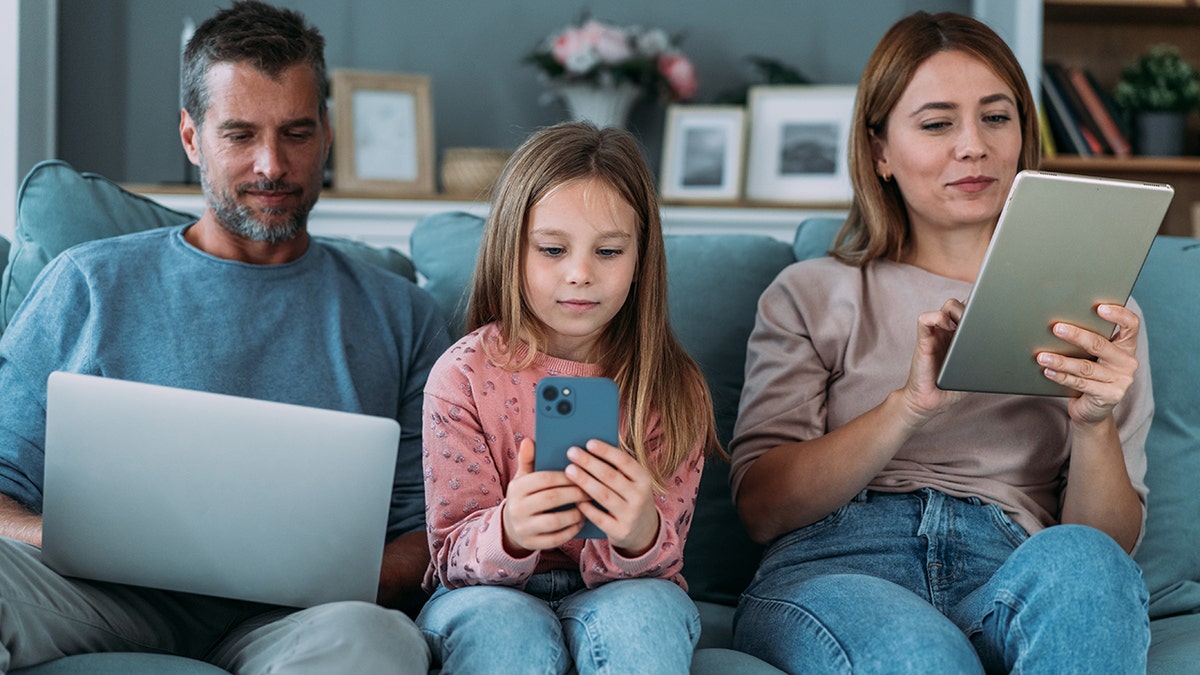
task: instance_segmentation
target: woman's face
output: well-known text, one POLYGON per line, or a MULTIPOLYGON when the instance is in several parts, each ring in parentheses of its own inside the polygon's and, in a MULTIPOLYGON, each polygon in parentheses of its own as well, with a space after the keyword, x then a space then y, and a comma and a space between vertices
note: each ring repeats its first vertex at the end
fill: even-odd
POLYGON ((919 67, 888 118, 885 133, 872 139, 876 174, 895 180, 906 204, 913 235, 972 226, 993 228, 1016 173, 1022 149, 1021 122, 1014 92, 983 62, 961 51, 943 51, 932 56, 919 67))

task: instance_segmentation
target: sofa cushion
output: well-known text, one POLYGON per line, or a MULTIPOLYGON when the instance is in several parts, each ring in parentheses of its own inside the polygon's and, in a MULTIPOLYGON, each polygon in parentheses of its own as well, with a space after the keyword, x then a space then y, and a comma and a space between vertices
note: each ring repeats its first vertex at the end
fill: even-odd
POLYGON ((1132 292, 1144 312, 1156 409, 1147 441, 1147 485, 1149 489, 1145 537, 1135 557, 1143 569, 1151 600, 1150 613, 1153 618, 1200 612, 1200 491, 1192 484, 1200 475, 1200 360, 1196 357, 1197 312, 1181 306, 1200 298, 1200 242, 1190 238, 1158 236, 1132 292))
MULTIPOLYGON (((744 375, 745 346, 755 319, 758 297, 781 269, 794 261, 789 245, 762 235, 666 235, 669 312, 676 335, 703 370, 713 394, 720 441, 727 445, 731 435, 744 375)), ((694 520, 685 550, 685 573, 693 598, 732 605, 755 571, 762 548, 748 538, 733 508, 728 483, 728 463, 717 460, 710 462, 703 476, 694 520)), ((455 212, 430 215, 416 224, 410 242, 413 258, 427 289, 440 304, 451 325, 452 336, 460 336, 473 267, 483 232, 483 219, 470 214, 455 212)))
POLYGON ((11 675, 227 675, 227 671, 202 661, 169 655, 145 653, 122 653, 109 653, 83 654, 65 657, 36 666, 11 671, 11 675))
MULTIPOLYGON (((100 175, 78 172, 66 163, 58 160, 47 160, 36 165, 25 178, 18 191, 15 239, 8 257, 9 263, 0 276, 0 331, 6 326, 43 267, 57 254, 78 243, 160 227, 178 225, 196 221, 196 215, 168 208, 149 198, 132 193, 100 175)), ((392 249, 380 249, 347 239, 314 237, 354 256, 415 280, 415 273, 409 258, 392 249)))

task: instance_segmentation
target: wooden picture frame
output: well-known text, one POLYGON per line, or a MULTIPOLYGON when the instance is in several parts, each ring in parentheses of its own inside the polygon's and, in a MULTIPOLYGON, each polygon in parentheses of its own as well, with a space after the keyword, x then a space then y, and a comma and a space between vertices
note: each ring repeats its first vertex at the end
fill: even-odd
POLYGON ((790 203, 846 204, 852 200, 852 188, 848 169, 849 130, 853 114, 856 87, 852 86, 755 86, 749 91, 750 142, 745 191, 747 200, 790 203))
POLYGON ((740 198, 745 144, 745 107, 735 106, 670 105, 667 112, 660 182, 660 194, 665 199, 685 201, 736 201, 740 198))
POLYGON ((433 126, 430 79, 426 76, 350 70, 334 70, 331 78, 332 114, 334 131, 333 152, 333 189, 340 194, 380 197, 427 195, 435 193, 433 126))

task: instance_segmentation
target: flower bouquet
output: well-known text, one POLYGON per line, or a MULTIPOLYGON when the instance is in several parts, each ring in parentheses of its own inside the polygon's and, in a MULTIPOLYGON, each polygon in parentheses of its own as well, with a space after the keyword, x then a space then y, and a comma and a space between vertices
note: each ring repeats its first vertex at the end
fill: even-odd
MULTIPOLYGON (((687 100, 697 93, 697 81, 693 65, 664 31, 636 26, 621 27, 585 17, 576 25, 565 28, 549 36, 525 60, 538 68, 544 81, 562 93, 574 85, 583 85, 592 90, 624 90, 631 100, 645 92, 652 92, 663 102, 687 100)), ((564 94, 570 107, 572 100, 564 94)))

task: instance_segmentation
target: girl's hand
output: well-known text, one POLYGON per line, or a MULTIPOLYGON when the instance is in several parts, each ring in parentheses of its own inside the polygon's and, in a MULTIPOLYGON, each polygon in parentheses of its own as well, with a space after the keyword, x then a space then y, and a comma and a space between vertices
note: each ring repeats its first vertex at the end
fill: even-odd
POLYGON ((502 512, 503 542, 506 552, 517 558, 524 557, 533 551, 556 548, 567 542, 583 528, 584 517, 578 508, 570 508, 559 511, 554 510, 588 500, 587 495, 560 471, 534 471, 535 443, 527 438, 521 441, 518 453, 518 470, 506 489, 506 500, 502 512))
POLYGON ((902 391, 908 415, 906 421, 912 429, 918 428, 964 397, 966 392, 955 392, 938 389, 936 379, 954 333, 963 314, 964 304, 956 299, 948 299, 938 311, 924 312, 918 316, 918 337, 910 368, 908 379, 902 391))
POLYGON ((1101 318, 1116 324, 1117 330, 1111 339, 1070 324, 1057 323, 1052 327, 1055 335, 1066 342, 1081 348, 1097 359, 1073 358, 1050 352, 1040 352, 1036 357, 1046 377, 1081 393, 1069 402, 1068 411, 1072 422, 1083 424, 1096 424, 1106 419, 1131 386, 1138 363, 1135 353, 1140 325, 1137 315, 1125 307, 1118 305, 1102 304, 1096 310, 1101 318))
POLYGON ((650 474, 636 459, 618 448, 597 440, 587 442, 587 451, 574 447, 568 450, 567 456, 573 463, 566 468, 565 474, 602 508, 586 500, 578 503, 578 509, 607 535, 612 546, 622 555, 628 558, 635 558, 645 554, 657 539, 659 526, 659 514, 655 505, 650 474))

